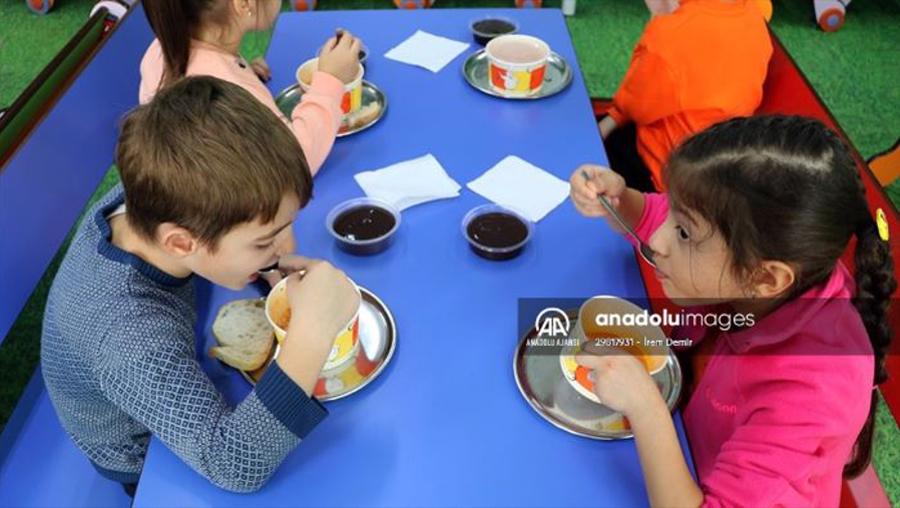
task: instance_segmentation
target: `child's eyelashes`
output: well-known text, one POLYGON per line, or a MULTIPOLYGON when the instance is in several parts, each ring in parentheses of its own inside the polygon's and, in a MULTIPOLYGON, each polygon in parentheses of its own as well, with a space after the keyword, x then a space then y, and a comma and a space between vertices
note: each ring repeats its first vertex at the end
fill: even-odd
POLYGON ((272 242, 267 242, 269 243, 255 245, 256 250, 266 250, 270 248, 274 245, 274 241, 272 242))
POLYGON ((679 241, 689 242, 691 238, 689 233, 686 228, 676 223, 675 227, 678 237, 679 241))

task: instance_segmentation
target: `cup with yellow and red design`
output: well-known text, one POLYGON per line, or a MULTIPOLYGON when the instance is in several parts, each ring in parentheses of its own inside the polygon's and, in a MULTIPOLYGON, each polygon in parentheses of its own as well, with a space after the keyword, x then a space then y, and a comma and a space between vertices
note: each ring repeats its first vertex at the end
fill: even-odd
MULTIPOLYGON (((342 366, 353 357, 359 347, 359 307, 361 303, 361 294, 355 283, 351 280, 356 289, 357 301, 357 310, 345 326, 341 330, 336 337, 331 351, 321 371, 326 372, 342 366)), ((286 277, 273 287, 266 299, 265 306, 266 316, 274 331, 278 346, 284 341, 292 313, 287 296, 286 277)))
POLYGON ((512 34, 493 38, 486 46, 486 52, 489 62, 489 75, 491 88, 502 95, 512 97, 523 97, 533 95, 540 91, 543 85, 550 49, 544 41, 532 36, 516 34, 512 34))
MULTIPOLYGON (((344 92, 341 103, 341 108, 344 120, 361 108, 362 104, 362 95, 364 68, 360 63, 358 72, 354 79, 348 83, 344 83, 344 92)), ((303 63, 298 69, 296 73, 296 78, 302 90, 306 93, 311 86, 312 79, 314 74, 318 69, 318 58, 313 58, 303 63)))
POLYGON ((594 375, 592 370, 577 363, 576 356, 580 353, 599 355, 614 355, 629 354, 637 358, 651 376, 660 372, 667 367, 669 356, 669 347, 665 345, 666 335, 659 325, 641 322, 641 316, 650 312, 627 300, 613 296, 599 295, 584 302, 580 308, 577 322, 573 324, 569 333, 569 338, 574 343, 564 348, 560 356, 560 362, 564 376, 575 390, 590 400, 598 403, 602 403, 594 392, 594 375), (634 324, 628 325, 622 323, 630 322, 634 324))

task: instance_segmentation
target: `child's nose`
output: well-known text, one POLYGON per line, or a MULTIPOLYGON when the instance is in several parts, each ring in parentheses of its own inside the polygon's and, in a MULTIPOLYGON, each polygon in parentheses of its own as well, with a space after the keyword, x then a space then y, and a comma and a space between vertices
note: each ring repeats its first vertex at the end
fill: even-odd
POLYGON ((658 256, 665 257, 668 255, 668 243, 666 229, 664 226, 658 228, 651 236, 648 243, 650 247, 658 256))

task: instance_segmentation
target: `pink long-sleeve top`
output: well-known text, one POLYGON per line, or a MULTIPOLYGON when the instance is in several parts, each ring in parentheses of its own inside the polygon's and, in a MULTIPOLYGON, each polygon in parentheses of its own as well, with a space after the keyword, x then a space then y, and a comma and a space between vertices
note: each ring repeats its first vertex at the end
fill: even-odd
MULTIPOLYGON (((271 93, 243 59, 206 43, 194 40, 192 44, 191 53, 187 67, 186 76, 206 75, 222 79, 242 87, 273 112, 287 124, 295 135, 303 151, 312 174, 319 170, 331 150, 342 119, 341 102, 344 91, 343 83, 332 75, 322 72, 314 73, 309 91, 304 94, 302 100, 294 109, 290 118, 286 118, 277 106, 271 93)), ((154 40, 146 51, 140 66, 141 78, 139 99, 142 104, 151 100, 160 87, 165 66, 161 46, 158 40, 154 40)))
MULTIPOLYGON (((855 290, 855 282, 845 266, 839 262, 829 279, 756 321, 755 326, 737 331, 708 333, 708 329, 682 329, 672 334, 695 340, 714 340, 711 357, 682 415, 706 506, 838 506, 843 470, 857 437, 868 415, 873 381, 874 360, 872 347, 860 316, 850 300, 855 290)), ((635 233, 645 241, 665 222, 669 206, 666 194, 645 194, 646 205, 635 233)))

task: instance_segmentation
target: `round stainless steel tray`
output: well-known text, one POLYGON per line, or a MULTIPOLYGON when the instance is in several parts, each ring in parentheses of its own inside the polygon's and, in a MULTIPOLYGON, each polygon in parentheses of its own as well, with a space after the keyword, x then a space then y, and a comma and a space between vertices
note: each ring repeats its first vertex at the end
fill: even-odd
MULTIPOLYGON (((513 371, 518 388, 529 405, 543 418, 556 427, 575 435, 602 440, 625 439, 634 437, 622 415, 590 399, 577 391, 563 373, 559 357, 565 346, 529 345, 529 340, 537 338, 537 331, 532 327, 518 344, 513 359, 513 371)), ((665 368, 653 376, 670 410, 676 406, 682 387, 682 372, 676 356, 670 350, 665 368)), ((577 326, 578 309, 567 311, 572 326, 577 326)))

